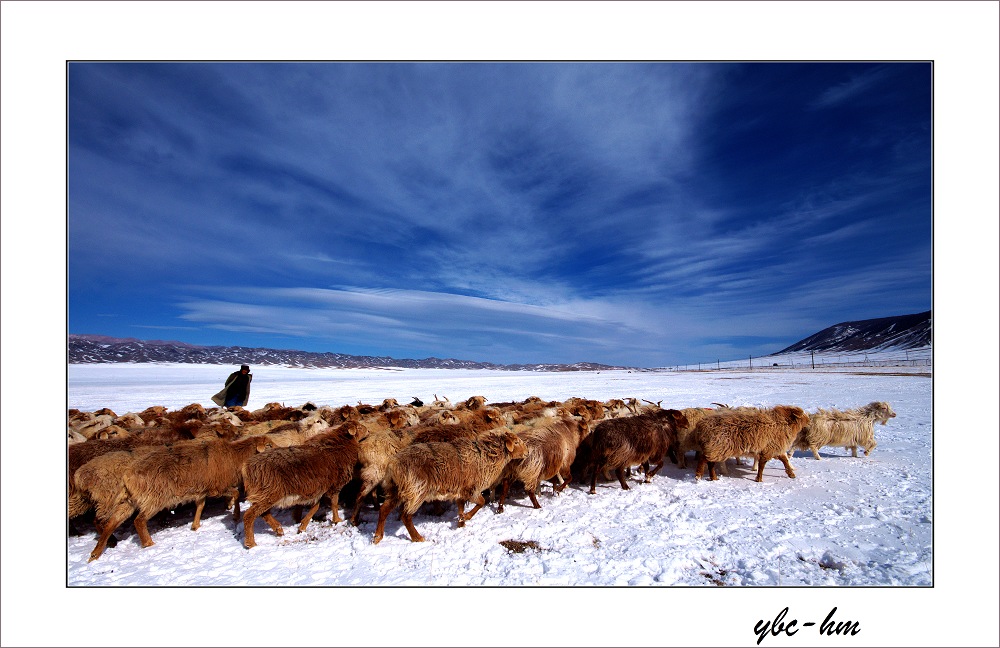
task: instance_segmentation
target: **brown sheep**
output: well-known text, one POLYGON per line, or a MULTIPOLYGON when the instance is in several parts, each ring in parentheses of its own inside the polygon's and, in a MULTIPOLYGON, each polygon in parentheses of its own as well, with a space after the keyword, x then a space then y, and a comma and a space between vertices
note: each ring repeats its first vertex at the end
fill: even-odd
POLYGON ((401 429, 414 426, 419 425, 420 421, 415 408, 407 406, 408 407, 399 407, 376 411, 360 417, 360 421, 371 432, 378 430, 393 429, 401 429))
POLYGON ((299 408, 286 407, 276 402, 266 404, 263 408, 249 412, 245 410, 239 413, 239 418, 245 423, 257 423, 269 421, 297 421, 306 417, 307 413, 299 408))
POLYGON ((582 417, 586 411, 589 420, 595 421, 599 421, 605 418, 605 412, 604 405, 598 401, 574 397, 568 399, 561 404, 567 410, 573 415, 582 417))
POLYGON ((409 444, 401 431, 389 429, 373 431, 359 443, 359 452, 358 461, 361 467, 359 474, 361 484, 357 494, 350 520, 354 526, 358 526, 360 522, 360 512, 364 499, 369 496, 384 479, 390 462, 402 448, 409 444))
POLYGON ((724 410, 702 419, 695 427, 694 440, 700 456, 695 475, 699 480, 704 473, 706 463, 709 467, 711 480, 717 480, 716 463, 723 462, 730 457, 753 456, 757 459, 757 482, 762 482, 764 465, 772 458, 777 458, 783 463, 788 478, 794 478, 795 474, 788 460, 786 453, 800 431, 810 421, 808 416, 800 407, 779 405, 769 409, 743 408, 724 410))
POLYGON ((418 443, 403 448, 391 462, 384 483, 388 498, 380 510, 378 522, 372 544, 377 544, 383 538, 385 521, 391 511, 398 506, 402 507, 401 518, 413 542, 420 542, 424 540, 413 524, 412 517, 424 501, 458 501, 458 526, 462 527, 486 503, 481 493, 495 482, 510 461, 524 456, 527 450, 524 442, 507 429, 490 432, 477 439, 457 439, 449 443, 418 443), (475 502, 474 508, 465 513, 465 503, 475 502))
POLYGON ((499 409, 489 407, 478 410, 444 412, 450 416, 446 419, 438 422, 430 421, 424 424, 407 428, 404 434, 408 442, 418 443, 430 440, 441 440, 442 435, 447 436, 450 428, 457 428, 455 434, 474 435, 489 431, 506 425, 506 419, 499 409), (428 434, 433 435, 434 439, 426 438, 428 434))
MULTIPOLYGON (((239 515, 238 488, 242 476, 240 470, 243 463, 253 455, 271 448, 271 444, 266 438, 255 436, 231 442, 220 439, 198 439, 155 448, 128 464, 122 476, 123 486, 127 492, 126 505, 116 508, 118 516, 100 524, 101 536, 89 560, 97 560, 103 548, 102 542, 136 510, 134 525, 144 549, 154 544, 147 527, 149 518, 165 508, 189 502, 197 503, 192 530, 200 528, 200 518, 207 497, 227 496, 235 511, 235 518, 239 515)), ((117 497, 122 502, 120 493, 117 497)))
POLYGON ((68 520, 87 512, 91 507, 89 502, 81 496, 77 489, 73 476, 77 470, 92 459, 106 453, 116 451, 128 451, 143 446, 157 446, 192 439, 201 431, 202 426, 197 420, 179 425, 175 428, 160 428, 150 429, 124 437, 116 437, 103 440, 93 440, 68 446, 68 501, 69 511, 68 520))
POLYGON ((456 409, 460 409, 477 410, 485 407, 486 397, 484 396, 472 396, 456 406, 456 409))
POLYGON ((140 430, 146 426, 145 422, 137 413, 129 412, 114 419, 113 423, 127 430, 140 430))
POLYGON ((884 425, 896 415, 888 403, 877 401, 861 407, 843 411, 819 409, 817 413, 809 415, 809 424, 798 433, 789 455, 796 450, 809 450, 818 461, 820 457, 817 449, 826 446, 850 448, 853 457, 857 457, 857 447, 863 447, 865 457, 877 446, 874 436, 874 424, 878 422, 884 425))
POLYGON ((76 495, 69 500, 68 518, 72 519, 89 511, 91 508, 95 509, 94 523, 98 536, 98 542, 91 554, 90 560, 98 559, 108 545, 115 546, 118 540, 113 537, 113 531, 133 513, 134 509, 128 499, 128 491, 124 488, 123 475, 134 460, 155 450, 158 446, 140 446, 130 450, 121 450, 109 452, 96 457, 86 463, 75 472, 72 478, 76 495), (113 525, 105 531, 107 524, 113 525))
POLYGON ((623 399, 611 399, 603 403, 606 418, 618 418, 630 415, 631 413, 628 407, 623 399))
POLYGON ((676 445, 676 429, 687 425, 687 420, 682 412, 672 409, 659 409, 633 416, 600 421, 593 429, 587 462, 592 473, 589 494, 596 494, 596 483, 598 471, 614 470, 623 489, 629 490, 624 475, 624 470, 634 465, 655 463, 652 467, 646 469, 645 482, 650 482, 652 477, 663 465, 666 457, 676 445))
POLYGON ((677 429, 677 448, 675 452, 677 459, 677 465, 681 468, 686 468, 686 455, 689 451, 696 450, 693 438, 693 432, 697 424, 702 418, 715 412, 713 409, 700 407, 692 407, 679 410, 684 414, 688 424, 677 429))
POLYGON ((526 448, 525 457, 510 462, 501 476, 502 488, 498 501, 497 513, 502 513, 511 482, 517 481, 523 484, 534 508, 542 508, 535 495, 542 481, 557 478, 560 484, 554 487, 554 493, 561 492, 572 479, 570 468, 575 458, 577 448, 582 440, 590 433, 591 428, 588 420, 564 416, 560 419, 551 421, 549 425, 527 427, 517 431, 518 437, 524 441, 526 448))
POLYGON ((270 512, 273 508, 297 505, 312 505, 298 527, 299 533, 303 532, 318 509, 321 499, 324 495, 330 499, 334 523, 342 522, 338 510, 340 492, 354 476, 355 465, 358 461, 359 441, 369 434, 364 426, 356 422, 349 422, 314 437, 303 445, 277 449, 249 458, 241 468, 246 500, 253 502, 244 515, 244 543, 247 549, 256 546, 254 535, 254 523, 259 514, 279 536, 284 534, 282 527, 270 512))
POLYGON ((139 413, 140 418, 147 422, 165 415, 168 411, 166 407, 162 406, 152 406, 139 413))
POLYGON ((555 401, 545 402, 537 397, 531 397, 522 403, 500 403, 493 406, 502 411, 511 426, 528 424, 532 421, 555 417, 560 408, 568 412, 561 402, 555 401))
POLYGON ((98 414, 86 413, 80 417, 70 418, 69 423, 70 427, 88 439, 98 438, 98 433, 113 424, 114 417, 106 414, 98 414))

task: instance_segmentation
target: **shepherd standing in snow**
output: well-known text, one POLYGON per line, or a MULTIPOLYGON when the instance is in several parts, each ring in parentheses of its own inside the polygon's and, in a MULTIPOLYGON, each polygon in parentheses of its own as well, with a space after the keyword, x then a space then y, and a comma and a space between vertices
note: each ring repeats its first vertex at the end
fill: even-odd
POLYGON ((218 405, 227 407, 242 406, 246 406, 249 398, 252 376, 249 372, 249 366, 244 364, 239 371, 232 373, 227 379, 224 388, 211 399, 218 405))

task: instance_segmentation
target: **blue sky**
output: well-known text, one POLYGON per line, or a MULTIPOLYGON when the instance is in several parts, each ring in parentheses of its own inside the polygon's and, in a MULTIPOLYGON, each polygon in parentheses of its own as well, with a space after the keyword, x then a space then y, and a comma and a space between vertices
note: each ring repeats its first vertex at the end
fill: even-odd
POLYGON ((838 322, 920 312, 931 308, 931 67, 929 63, 69 63, 68 71, 68 331, 73 333, 415 358, 434 356, 505 363, 586 361, 646 367, 736 359, 771 353, 838 322))

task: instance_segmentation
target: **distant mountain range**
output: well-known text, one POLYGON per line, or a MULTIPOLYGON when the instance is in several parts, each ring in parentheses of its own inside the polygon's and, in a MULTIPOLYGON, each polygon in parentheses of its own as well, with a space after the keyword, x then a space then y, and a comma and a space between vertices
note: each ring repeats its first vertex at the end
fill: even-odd
MULTIPOLYGON (((465 360, 433 358, 415 359, 399 359, 386 356, 359 356, 327 352, 323 353, 262 348, 215 346, 198 346, 176 341, 146 340, 90 335, 69 334, 68 339, 68 361, 72 364, 101 363, 148 363, 159 362, 234 365, 242 364, 324 368, 419 368, 488 369, 518 371, 590 371, 638 368, 583 362, 571 364, 514 364, 506 365, 465 360)), ((841 323, 823 330, 772 355, 808 351, 858 352, 894 348, 907 350, 931 345, 931 311, 925 313, 841 323)))
POLYGON ((85 335, 69 334, 68 339, 68 358, 70 364, 101 363, 140 363, 169 362, 173 363, 275 365, 318 368, 383 368, 388 367, 411 368, 484 369, 519 371, 590 371, 634 368, 584 362, 569 364, 512 364, 508 365, 453 359, 428 358, 422 359, 399 359, 386 356, 359 356, 327 352, 323 353, 234 346, 197 346, 181 342, 156 340, 146 341, 133 338, 115 338, 98 335, 85 335))
POLYGON ((788 347, 772 355, 810 351, 853 352, 919 348, 931 345, 932 321, 931 310, 923 313, 840 323, 827 328, 788 347))

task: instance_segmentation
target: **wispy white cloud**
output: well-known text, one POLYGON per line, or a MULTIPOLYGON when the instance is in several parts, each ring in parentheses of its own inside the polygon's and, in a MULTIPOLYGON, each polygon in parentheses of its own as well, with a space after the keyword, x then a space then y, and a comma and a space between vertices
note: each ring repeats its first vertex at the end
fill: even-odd
POLYGON ((886 66, 873 68, 854 76, 848 80, 829 87, 809 105, 814 109, 824 109, 839 105, 852 100, 867 93, 891 76, 893 68, 886 66))

